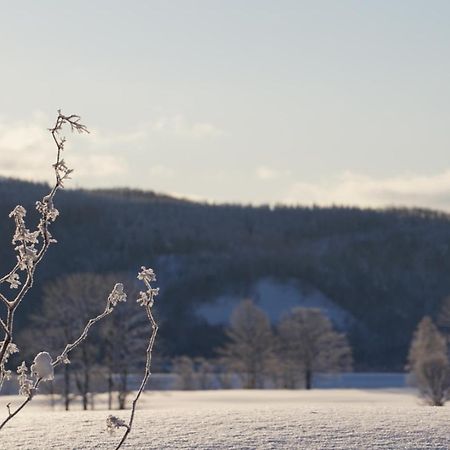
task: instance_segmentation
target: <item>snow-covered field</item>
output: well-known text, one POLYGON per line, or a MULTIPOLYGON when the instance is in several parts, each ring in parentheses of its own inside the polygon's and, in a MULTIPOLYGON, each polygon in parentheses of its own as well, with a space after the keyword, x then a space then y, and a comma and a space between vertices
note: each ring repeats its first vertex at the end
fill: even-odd
MULTIPOLYGON (((143 398, 142 409, 138 412, 134 428, 125 447, 131 449, 383 449, 450 449, 450 405, 442 408, 423 406, 411 390, 369 390, 257 391, 233 391, 167 392, 146 392, 143 398)), ((119 436, 109 436, 105 431, 105 420, 109 412, 104 410, 87 411, 51 411, 46 398, 37 396, 31 405, 7 425, 0 433, 0 449, 112 449, 119 436)), ((18 400, 18 397, 0 397, 0 411, 6 412, 5 403, 18 400)), ((119 412, 119 416, 125 417, 127 413, 119 412)))

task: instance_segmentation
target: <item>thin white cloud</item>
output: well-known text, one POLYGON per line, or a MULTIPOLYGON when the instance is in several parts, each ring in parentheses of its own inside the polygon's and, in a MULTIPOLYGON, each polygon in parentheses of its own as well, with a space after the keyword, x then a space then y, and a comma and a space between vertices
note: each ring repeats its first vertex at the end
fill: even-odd
POLYGON ((209 122, 191 122, 186 117, 181 114, 177 114, 172 116, 162 116, 149 124, 149 128, 151 132, 165 133, 181 137, 198 139, 219 137, 225 134, 223 130, 209 122))
POLYGON ((151 166, 148 171, 148 172, 151 177, 160 178, 169 178, 173 177, 175 173, 173 169, 170 167, 161 164, 158 164, 151 166))
MULTIPOLYGON (((36 113, 30 122, 17 121, 9 122, 4 119, 0 121, 0 175, 5 176, 40 181, 53 181, 53 171, 50 165, 55 161, 56 149, 48 130, 51 120, 41 113, 36 113)), ((73 141, 69 138, 67 148, 67 156, 63 154, 69 167, 74 168, 77 174, 77 181, 82 181, 82 177, 103 178, 125 173, 127 169, 126 160, 122 157, 109 154, 102 151, 110 142, 93 132, 80 148, 76 148, 81 142, 75 134, 73 141)), ((126 136, 122 136, 119 142, 130 140, 126 136)))
POLYGON ((266 181, 289 177, 290 175, 290 171, 286 170, 277 170, 270 167, 264 166, 259 166, 256 170, 255 172, 256 176, 259 180, 266 181))
POLYGON ((147 134, 144 129, 138 129, 133 131, 127 132, 120 132, 109 131, 106 133, 103 131, 96 130, 92 130, 90 137, 90 141, 93 146, 108 147, 120 145, 136 144, 143 141, 147 138, 147 134))
MULTIPOLYGON (((114 180, 114 176, 127 174, 130 165, 127 161, 127 149, 141 149, 158 145, 157 136, 164 135, 183 140, 202 140, 221 136, 225 133, 213 124, 206 122, 192 122, 180 113, 172 116, 162 116, 151 122, 143 123, 128 131, 108 131, 92 128, 89 136, 68 135, 66 163, 77 171, 77 182, 82 184, 86 182, 90 185, 96 181, 91 178, 97 177, 114 180), (91 177, 89 181, 82 179, 91 177)), ((54 158, 55 150, 48 129, 54 120, 41 112, 35 112, 28 121, 12 121, 0 116, 0 175, 42 181, 53 181, 51 166, 54 158)), ((173 171, 170 167, 160 164, 150 168, 149 176, 164 178, 173 177, 173 171)))
POLYGON ((37 143, 42 143, 47 136, 44 129, 34 124, 28 125, 19 122, 15 124, 9 125, 5 123, 0 123, 0 149, 4 150, 6 149, 17 152, 28 148, 35 147, 37 143))
POLYGON ((3 119, 0 123, 0 174, 4 176, 17 177, 40 180, 48 180, 52 172, 51 167, 51 162, 53 162, 55 152, 51 147, 52 143, 51 138, 46 129, 47 127, 41 124, 39 119, 32 122, 25 122, 21 121, 9 122, 3 119), (47 166, 43 165, 47 162, 47 166))
POLYGON ((113 178, 114 176, 121 175, 127 172, 128 163, 124 159, 116 156, 105 154, 90 154, 85 156, 75 155, 70 157, 71 165, 75 170, 75 177, 84 177, 93 179, 98 177, 103 178, 113 178))
POLYGON ((278 174, 277 172, 272 169, 267 167, 261 166, 256 169, 256 175, 258 179, 265 180, 271 180, 277 178, 278 174))
POLYGON ((417 206, 450 210, 450 169, 433 175, 409 174, 393 177, 377 178, 351 172, 347 172, 331 182, 317 183, 296 182, 291 185, 284 199, 285 203, 294 203, 328 205, 334 204, 379 207, 396 205, 401 206, 417 206))
MULTIPOLYGON (((68 142, 67 142, 65 159, 69 167, 74 169, 74 184, 85 186, 125 184, 134 185, 137 181, 129 178, 132 170, 136 171, 136 160, 129 159, 129 150, 142 152, 149 148, 160 147, 166 145, 160 141, 168 137, 181 141, 209 140, 224 134, 222 130, 210 123, 190 121, 183 115, 177 114, 170 116, 162 116, 150 122, 143 122, 130 130, 99 130, 92 126, 88 127, 92 133, 87 136, 70 135, 70 131, 67 131, 68 142)), ((55 156, 55 149, 48 129, 55 120, 38 111, 29 120, 12 121, 0 116, 0 175, 31 180, 52 182, 53 178, 52 164, 55 156)), ((174 178, 174 169, 168 164, 162 162, 150 166, 147 173, 152 179, 165 180, 174 178)))
MULTIPOLYGON (((413 173, 387 177, 377 177, 351 172, 347 172, 333 179, 315 182, 294 181, 291 171, 276 169, 267 164, 254 168, 255 193, 265 184, 271 191, 264 194, 271 198, 262 199, 255 196, 250 200, 258 202, 271 201, 291 204, 348 205, 378 207, 394 205, 405 206, 419 206, 446 210, 450 211, 450 169, 431 175, 413 173)), ((138 183, 131 172, 136 170, 136 160, 128 159, 126 149, 156 145, 152 141, 155 133, 167 133, 183 139, 196 139, 218 135, 223 132, 210 124, 190 123, 182 115, 159 118, 150 125, 146 124, 128 132, 117 131, 111 132, 93 130, 89 136, 69 136, 65 158, 69 167, 75 168, 74 185, 88 186, 113 185, 148 186, 138 183)), ((55 157, 55 148, 47 129, 53 120, 40 113, 35 113, 30 121, 10 121, 0 117, 0 175, 43 181, 53 181, 53 172, 51 166, 55 157)), ((162 160, 144 169, 146 176, 169 192, 179 190, 176 173, 170 162, 162 160)), ((191 199, 202 199, 206 197, 191 195, 191 199)), ((233 198, 237 201, 250 201, 244 198, 233 198)), ((219 175, 214 175, 214 180, 218 181, 219 175)), ((228 172, 223 179, 229 180, 228 172)), ((211 190, 207 195, 214 195, 211 190)))

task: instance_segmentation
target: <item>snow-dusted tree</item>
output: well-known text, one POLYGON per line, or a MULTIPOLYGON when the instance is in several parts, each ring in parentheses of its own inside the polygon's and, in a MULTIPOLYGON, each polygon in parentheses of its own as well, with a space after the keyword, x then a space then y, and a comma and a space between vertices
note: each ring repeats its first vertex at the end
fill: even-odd
POLYGON ((230 327, 227 331, 229 342, 219 351, 230 370, 236 372, 243 379, 245 388, 251 389, 264 387, 264 380, 273 368, 274 362, 274 338, 268 317, 261 309, 256 306, 252 300, 244 300, 233 311, 230 322, 230 327))
POLYGON ((278 352, 284 387, 289 388, 296 388, 302 382, 306 389, 312 389, 313 375, 318 372, 336 372, 350 370, 352 363, 351 350, 345 336, 335 331, 330 321, 320 309, 299 307, 293 309, 290 314, 284 316, 278 325, 279 347, 278 352))
POLYGON ((410 373, 412 383, 419 389, 420 393, 426 400, 430 404, 436 406, 442 406, 449 397, 450 393, 450 365, 447 350, 446 338, 440 333, 430 317, 426 316, 420 322, 414 334, 409 351, 407 368, 410 373))
MULTIPOLYGON (((25 296, 33 285, 36 268, 42 260, 51 244, 55 242, 49 230, 51 224, 55 221, 59 214, 53 203, 57 191, 63 187, 64 181, 68 179, 72 171, 66 164, 62 156, 66 139, 60 136, 63 125, 69 125, 72 131, 88 132, 87 128, 80 123, 80 117, 75 115, 66 116, 59 112, 54 126, 49 130, 56 145, 57 151, 56 161, 53 166, 56 181, 49 193, 36 203, 36 208, 40 216, 36 230, 30 231, 26 223, 26 209, 20 205, 16 206, 10 214, 15 223, 15 230, 12 241, 16 255, 16 262, 8 273, 0 278, 0 302, 4 307, 5 315, 0 318, 0 327, 4 333, 4 337, 0 344, 0 390, 5 379, 11 378, 11 370, 6 367, 10 356, 19 351, 14 339, 14 317, 25 296), (10 287, 7 294, 4 289, 5 285, 10 287)), ((20 394, 25 396, 24 400, 14 411, 8 406, 8 415, 0 425, 0 430, 25 407, 32 399, 42 382, 54 380, 54 369, 60 365, 70 363, 69 354, 87 338, 92 326, 113 312, 118 303, 126 301, 122 283, 116 283, 107 298, 103 312, 88 320, 84 328, 76 339, 71 343, 66 344, 61 353, 54 358, 46 351, 41 351, 36 355, 29 369, 24 361, 17 369, 18 379, 20 387, 20 394)), ((158 293, 158 289, 153 288, 151 284, 156 279, 153 270, 142 267, 137 278, 144 283, 146 290, 140 292, 137 301, 144 309, 152 330, 148 342, 144 375, 139 389, 133 401, 130 416, 128 422, 110 415, 107 420, 107 430, 112 431, 122 427, 126 429, 116 449, 120 448, 127 438, 132 428, 137 403, 150 376, 151 356, 158 328, 152 313, 154 298, 158 293)))

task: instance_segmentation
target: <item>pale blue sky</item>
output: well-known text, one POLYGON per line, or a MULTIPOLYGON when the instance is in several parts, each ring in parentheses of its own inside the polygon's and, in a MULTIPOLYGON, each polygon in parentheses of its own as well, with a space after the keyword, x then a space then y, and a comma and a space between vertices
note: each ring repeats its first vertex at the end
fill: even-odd
POLYGON ((49 163, 54 151, 45 131, 57 108, 81 114, 93 134, 73 139, 65 159, 76 169, 71 186, 131 186, 215 201, 357 204, 373 206, 401 204, 450 209, 450 1, 379 0, 296 1, 280 0, 79 1, 75 2, 33 1, 8 2, 0 0, 0 86, 0 174, 31 179, 50 179, 49 163))

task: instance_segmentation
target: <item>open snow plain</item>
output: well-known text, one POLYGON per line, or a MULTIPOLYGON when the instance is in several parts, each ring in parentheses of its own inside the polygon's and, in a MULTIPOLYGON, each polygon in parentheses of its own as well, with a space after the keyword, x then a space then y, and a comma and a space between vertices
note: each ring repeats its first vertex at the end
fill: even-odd
MULTIPOLYGON (((439 407, 424 406, 411 390, 343 390, 290 391, 280 390, 246 391, 239 390, 190 392, 186 391, 146 392, 136 417, 135 426, 124 448, 133 449, 376 449, 450 449, 450 405, 439 407)), ((104 409, 84 412, 52 410, 44 396, 37 396, 32 403, 0 432, 0 449, 18 449, 111 449, 118 442, 119 434, 109 436, 105 430, 105 420, 109 412, 104 409)), ((0 398, 0 411, 6 413, 6 403, 18 401, 18 397, 4 396, 0 398)), ((127 417, 128 412, 114 411, 120 417, 127 417)), ((103 399, 99 398, 98 405, 100 409, 103 399)))

